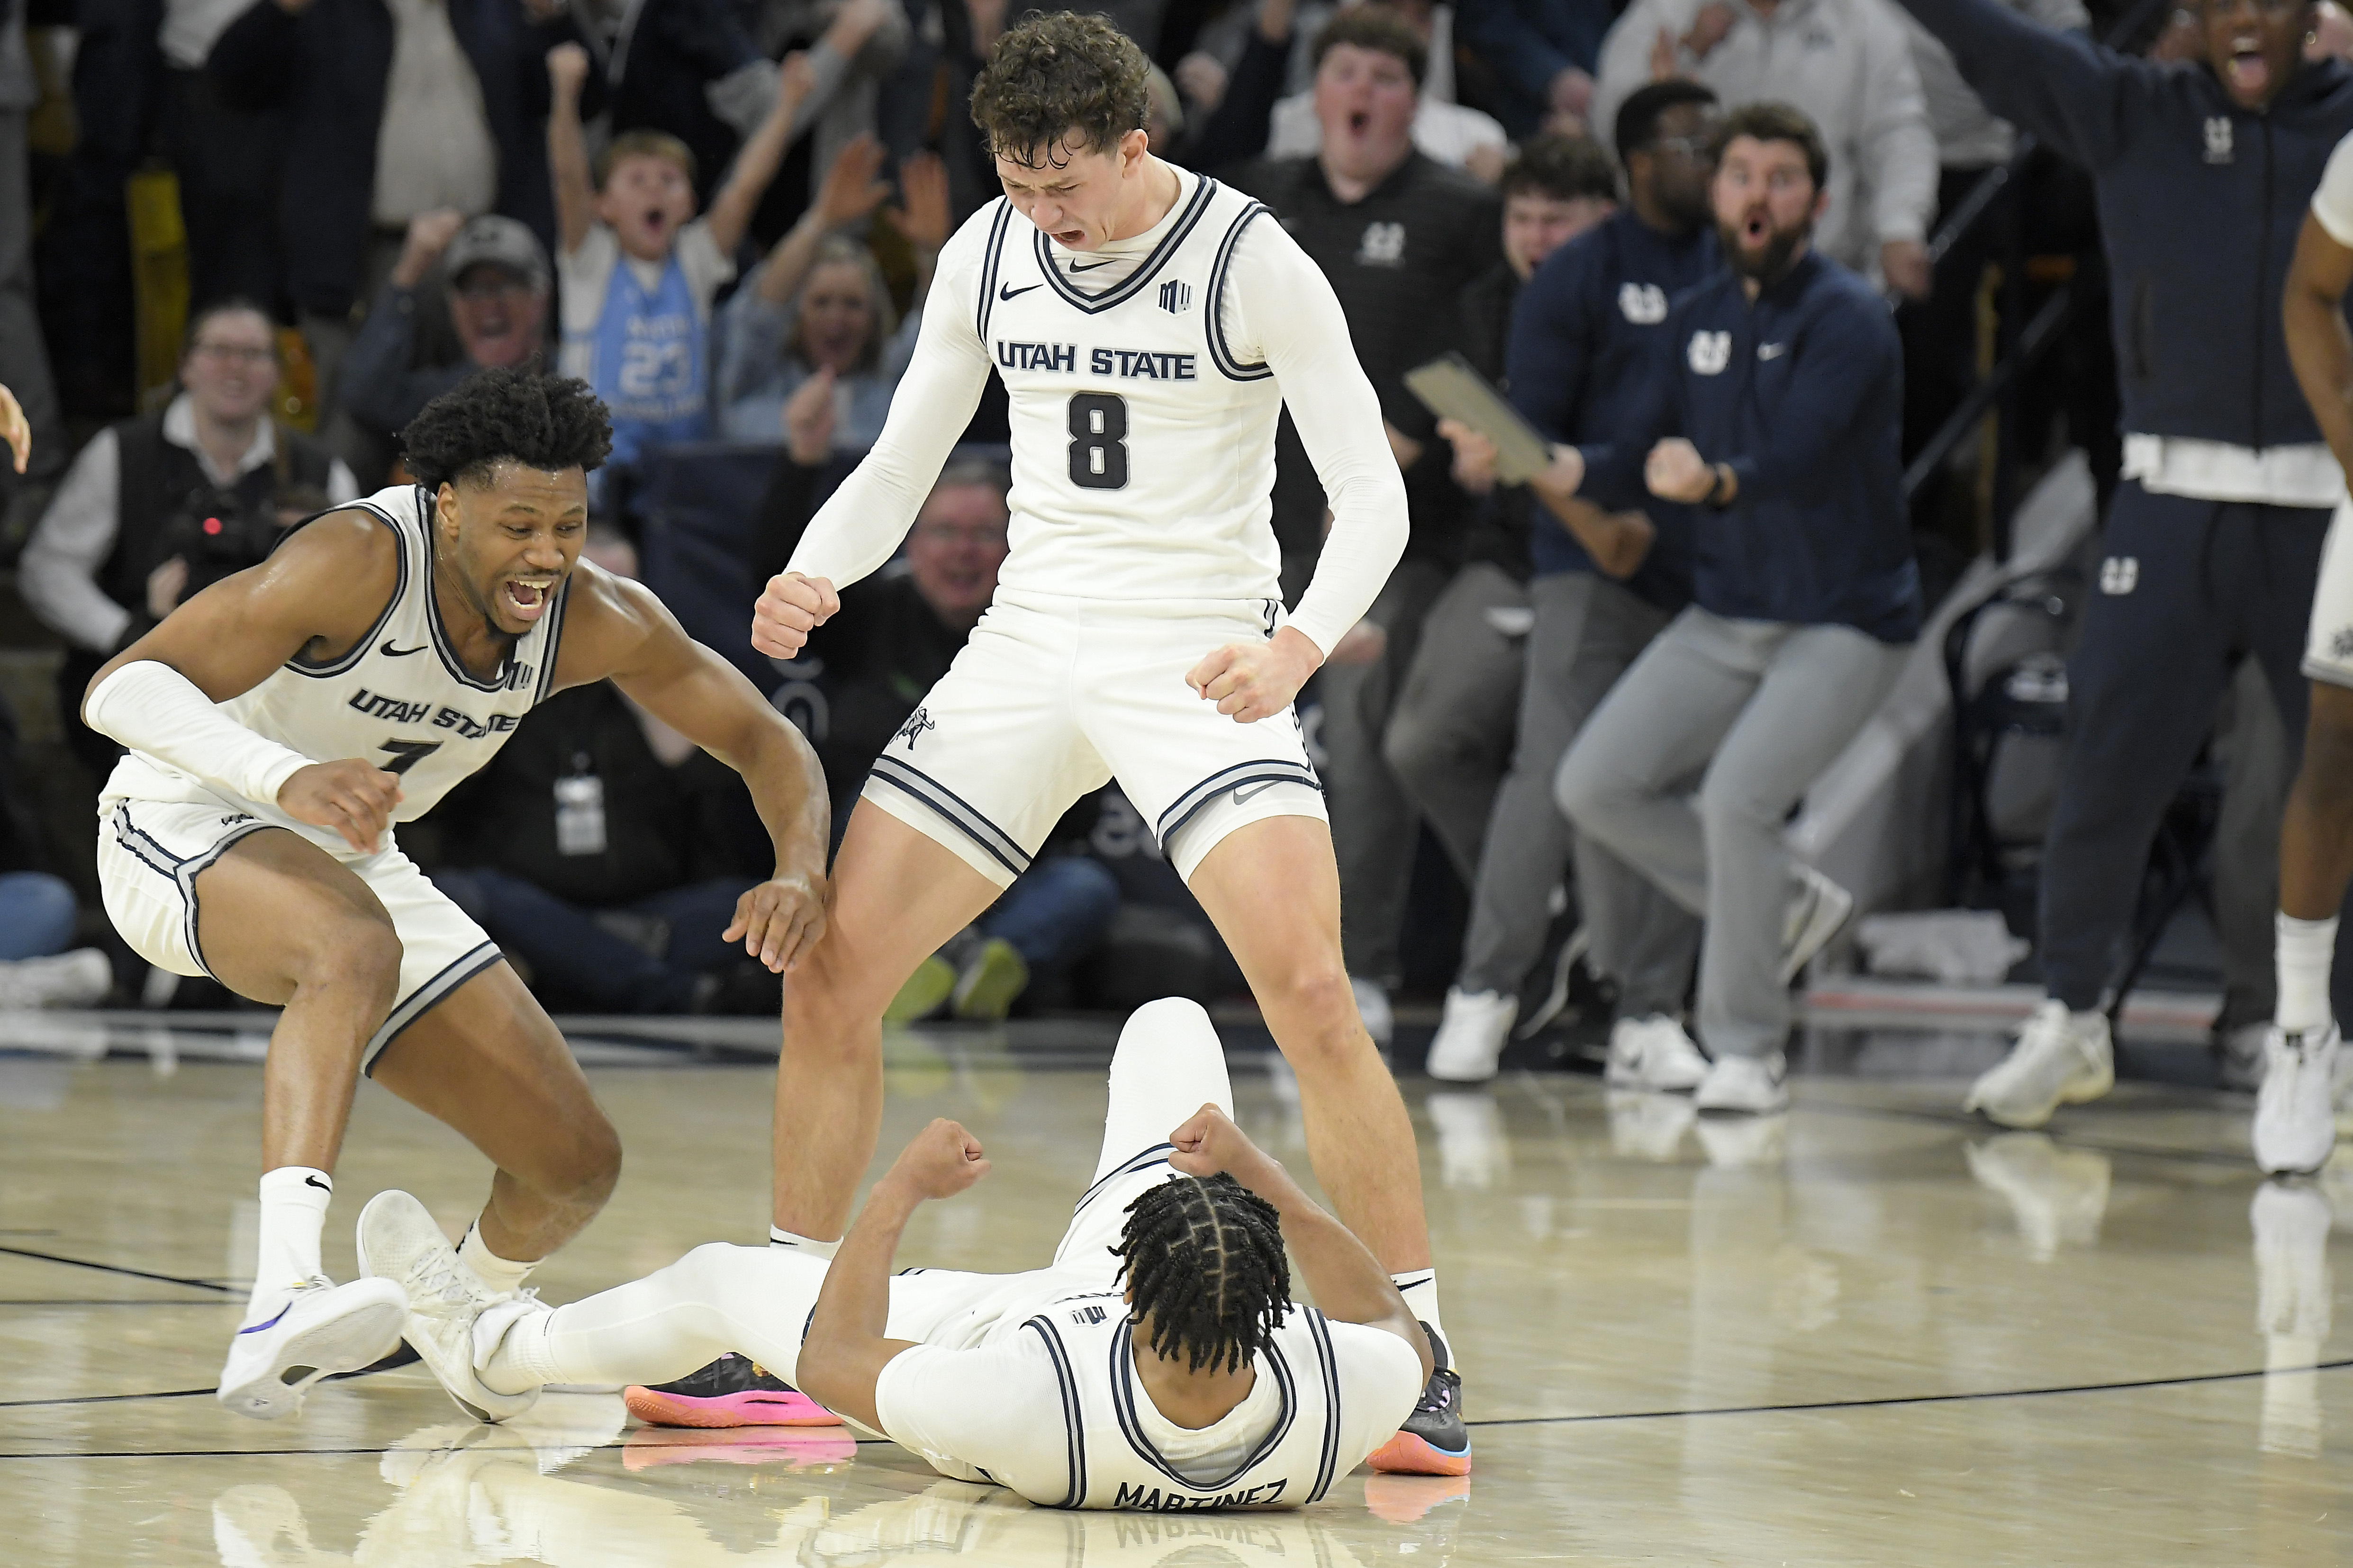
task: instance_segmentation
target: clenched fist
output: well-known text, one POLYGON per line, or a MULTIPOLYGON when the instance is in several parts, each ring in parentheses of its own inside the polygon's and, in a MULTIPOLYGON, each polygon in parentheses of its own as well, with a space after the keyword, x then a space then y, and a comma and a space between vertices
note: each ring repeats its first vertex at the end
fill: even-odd
POLYGON ((792 659, 806 644, 810 632, 839 610, 839 597, 829 581, 787 571, 772 578, 756 604, 751 640, 755 649, 768 658, 792 659))
POLYGON ((1200 697, 1240 723, 1249 723, 1278 714, 1290 705, 1305 681, 1323 662, 1323 652, 1303 633, 1286 625, 1264 643, 1229 644, 1212 652, 1186 675, 1187 682, 1200 697))

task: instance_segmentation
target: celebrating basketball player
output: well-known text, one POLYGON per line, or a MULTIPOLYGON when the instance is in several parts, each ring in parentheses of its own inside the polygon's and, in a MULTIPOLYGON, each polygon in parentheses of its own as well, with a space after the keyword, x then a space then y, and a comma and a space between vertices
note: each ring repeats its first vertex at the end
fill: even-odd
POLYGON ((319 1237, 359 1073, 461 1131, 497 1166, 488 1202, 459 1248, 462 1288, 485 1298, 515 1291, 533 1265, 587 1223, 613 1190, 621 1151, 564 1040, 488 938, 399 851, 392 833, 488 762, 533 706, 556 690, 609 678, 635 702, 742 773, 776 845, 776 875, 744 895, 726 936, 781 973, 822 931, 828 804, 815 753, 729 664, 690 640, 649 593, 578 559, 586 523, 586 477, 607 455, 610 422, 585 384, 516 370, 484 372, 427 406, 406 432, 406 461, 418 480, 308 522, 266 562, 202 592, 100 669, 84 702, 87 722, 131 748, 102 792, 99 864, 106 910, 130 945, 151 963, 184 975, 209 974, 242 996, 282 1007, 264 1070, 259 1249, 250 1302, 221 1376, 220 1402, 262 1419, 294 1413, 317 1377, 368 1364, 406 1335, 438 1373, 470 1352, 406 1311, 399 1280, 331 1283, 322 1272, 319 1237))
POLYGON ((786 658, 839 605, 836 592, 889 560, 995 369, 1009 391, 1013 445, 1010 546, 994 604, 945 676, 877 760, 839 854, 829 930, 786 985, 776 1141, 776 1241, 824 1251, 841 1232, 879 1130, 882 1088, 878 1031, 885 1005, 915 966, 1018 877, 1070 803, 1115 776, 1231 948, 1300 1083, 1313 1165, 1339 1215, 1391 1271, 1438 1352, 1423 1403, 1377 1466, 1460 1473, 1470 1464, 1431 1276, 1413 1133, 1402 1100, 1356 1014, 1339 948, 1337 877, 1323 800, 1291 703, 1301 686, 1373 602, 1408 533, 1404 487, 1337 302, 1324 276, 1259 204, 1148 153, 1145 55, 1099 16, 1035 16, 999 39, 972 100, 1007 195, 972 217, 943 251, 917 347, 878 445, 820 511, 755 610, 754 646, 786 658), (1333 518, 1314 583, 1286 618, 1269 516, 1277 414, 1286 402, 1324 487, 1333 518))
MULTIPOLYGON (((1101 1156, 1050 1267, 1011 1275, 921 1268, 892 1276, 900 1234, 922 1203, 964 1192, 988 1173, 981 1145, 955 1123, 936 1120, 899 1155, 831 1263, 799 1248, 705 1246, 649 1278, 553 1310, 532 1296, 483 1303, 411 1286, 416 1311, 472 1339, 473 1367, 452 1390, 466 1405, 533 1398, 544 1383, 642 1383, 672 1376, 732 1350, 776 1370, 864 1428, 884 1433, 952 1478, 997 1483, 1048 1507, 1151 1510, 1305 1506, 1395 1435, 1432 1371, 1430 1342, 1377 1258, 1235 1127, 1226 1065, 1213 1025, 1196 1003, 1164 998, 1133 1015, 1113 1054, 1101 1156), (1294 1306, 1286 1248, 1319 1306, 1294 1306)), ((427 1282, 459 1267, 430 1215, 409 1194, 387 1191, 367 1205, 360 1233, 387 1273, 427 1282)))

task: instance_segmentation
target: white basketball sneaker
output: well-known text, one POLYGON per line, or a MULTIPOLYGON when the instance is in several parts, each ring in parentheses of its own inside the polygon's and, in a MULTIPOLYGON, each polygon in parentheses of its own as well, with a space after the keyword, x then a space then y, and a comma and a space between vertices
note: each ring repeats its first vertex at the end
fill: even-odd
POLYGON ((1604 1080, 1612 1087, 1669 1092, 1688 1092, 1696 1089, 1708 1074, 1710 1063, 1677 1020, 1669 1015, 1656 1014, 1641 1018, 1619 1018, 1612 1026, 1604 1080))
POLYGON ((2268 1175, 2310 1174, 2327 1163, 2334 1148, 2337 1132, 2332 1098, 2341 1037, 2333 1020, 2324 1030, 2289 1034, 2274 1027, 2265 1037, 2263 1071, 2252 1129, 2253 1150, 2259 1167, 2268 1175))
POLYGON ((364 1209, 357 1226, 359 1266, 369 1275, 394 1282, 406 1298, 402 1334, 460 1407, 478 1420, 491 1424, 523 1413, 537 1400, 537 1387, 519 1394, 502 1394, 486 1386, 475 1371, 473 1332, 476 1320, 493 1306, 514 1300, 514 1293, 494 1292, 459 1259, 435 1220, 417 1199, 403 1191, 388 1190, 377 1194, 364 1209))
POLYGON ((1800 864, 1791 868, 1798 888, 1786 907, 1782 960, 1778 976, 1785 986, 1820 952, 1843 926, 1853 910, 1853 894, 1815 868, 1800 864))
POLYGON ((1456 1082, 1477 1082, 1493 1079, 1517 1011, 1517 998, 1494 992, 1467 993, 1459 988, 1449 988, 1442 1017, 1430 1047, 1426 1070, 1431 1078, 1456 1082))
POLYGON ((2030 1016, 2008 1058, 1976 1079, 1964 1100, 1964 1110, 1979 1112, 1999 1125, 2028 1131, 2043 1126, 2061 1104, 2084 1103, 2106 1094, 2114 1086, 2113 1047, 2106 1017, 2095 1010, 2074 1015, 2056 999, 2047 999, 2030 1016))
POLYGON ((391 1352, 398 1343, 406 1304, 398 1288, 384 1280, 363 1279, 338 1286, 323 1276, 314 1276, 295 1286, 264 1321, 241 1328, 234 1338, 216 1394, 221 1405, 255 1419, 276 1419, 299 1413, 310 1386, 324 1375, 364 1368, 391 1352))
POLYGON ((1786 1086, 1786 1059, 1780 1051, 1759 1057, 1726 1055, 1714 1061, 1694 1092, 1694 1108, 1701 1112, 1765 1114, 1785 1110, 1790 1101, 1786 1086))

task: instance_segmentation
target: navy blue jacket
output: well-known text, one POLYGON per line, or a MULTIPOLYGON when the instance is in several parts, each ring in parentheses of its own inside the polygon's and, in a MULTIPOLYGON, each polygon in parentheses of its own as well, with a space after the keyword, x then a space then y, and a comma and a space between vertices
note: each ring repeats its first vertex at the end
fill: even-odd
MULTIPOLYGON (((1682 238, 1659 233, 1627 209, 1577 237, 1548 257, 1521 290, 1513 318, 1505 374, 1510 396, 1516 408, 1547 438, 1582 447, 1641 437, 1624 425, 1630 414, 1648 406, 1671 362, 1664 349, 1668 305, 1720 268, 1713 229, 1706 226, 1682 238)), ((1657 541, 1627 585, 1662 609, 1679 610, 1692 596, 1693 519, 1690 509, 1642 494, 1627 503, 1645 510, 1658 529, 1657 541)), ((1530 531, 1530 550, 1536 574, 1593 570, 1589 557, 1551 512, 1538 505, 1530 531)))
POLYGON ((2026 21, 1990 0, 1899 0, 1952 53, 1964 77, 1991 109, 2092 173, 2113 283, 2112 314, 2125 430, 2263 447, 2323 439, 2291 372, 2282 324, 2282 289, 2302 222, 2330 152, 2353 128, 2353 72, 2336 60, 2304 67, 2260 115, 2234 106, 2207 65, 2147 62, 2026 21))
POLYGON ((1657 439, 1682 435, 1710 462, 1728 462, 1738 475, 1738 498, 1726 508, 1697 507, 1694 599, 1701 607, 1725 617, 1796 624, 1849 626, 1887 643, 1909 642, 1921 627, 1922 595, 1901 487, 1902 362, 1899 338, 1887 305, 1860 276, 1810 251, 1752 304, 1735 273, 1721 269, 1671 307, 1662 348, 1670 358, 1645 406, 1633 412, 1620 440, 1581 448, 1589 466, 1583 489, 1599 504, 1622 508, 1644 501, 1643 461, 1657 439))
MULTIPOLYGON (((222 34, 206 62, 206 72, 235 108, 287 110, 280 206, 285 285, 302 311, 341 318, 350 313, 362 286, 371 233, 377 141, 393 55, 395 26, 384 0, 320 0, 295 16, 269 0, 259 0, 222 34)), ((450 0, 449 23, 480 82, 488 123, 500 157, 496 212, 523 221, 553 249, 554 213, 543 130, 550 95, 544 56, 555 44, 579 37, 568 20, 534 26, 516 0, 450 0)))

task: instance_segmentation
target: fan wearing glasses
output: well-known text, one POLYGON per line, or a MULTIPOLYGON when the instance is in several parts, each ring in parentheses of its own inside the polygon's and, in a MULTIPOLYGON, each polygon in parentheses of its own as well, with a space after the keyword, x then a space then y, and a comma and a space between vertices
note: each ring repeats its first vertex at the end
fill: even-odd
POLYGON ((78 455, 33 533, 19 565, 20 590, 37 616, 67 640, 69 652, 59 671, 60 707, 75 752, 102 778, 121 748, 79 723, 79 692, 100 665, 206 584, 262 559, 284 524, 359 495, 351 469, 307 435, 279 425, 270 416, 280 375, 276 324, 258 305, 228 300, 195 313, 178 372, 179 391, 161 412, 119 422, 98 433, 78 455))

